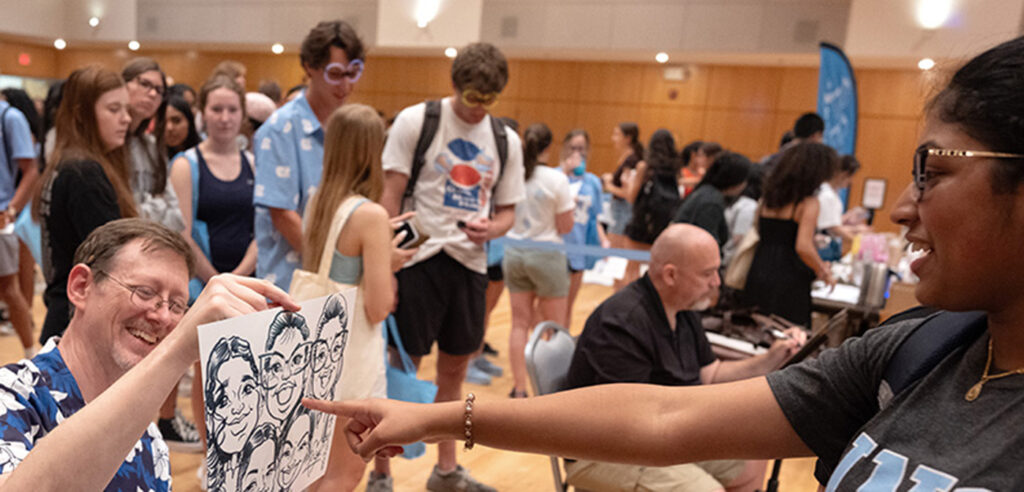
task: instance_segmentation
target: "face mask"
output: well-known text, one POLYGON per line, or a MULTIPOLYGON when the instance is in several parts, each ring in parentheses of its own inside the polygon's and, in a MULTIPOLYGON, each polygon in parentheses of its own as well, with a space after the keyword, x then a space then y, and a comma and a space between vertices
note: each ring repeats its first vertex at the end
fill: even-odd
POLYGON ((585 173, 586 167, 586 161, 585 159, 581 159, 580 164, 573 168, 573 175, 576 176, 581 176, 585 173))

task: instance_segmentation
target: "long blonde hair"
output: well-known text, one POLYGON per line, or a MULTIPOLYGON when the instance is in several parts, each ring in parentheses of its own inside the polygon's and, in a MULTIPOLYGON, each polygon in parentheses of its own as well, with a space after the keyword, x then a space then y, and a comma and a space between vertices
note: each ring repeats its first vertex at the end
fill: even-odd
POLYGON ((359 104, 347 104, 334 111, 328 119, 324 137, 324 160, 320 185, 312 201, 303 237, 303 269, 310 271, 317 271, 325 247, 335 247, 325 244, 335 212, 344 199, 353 194, 362 195, 374 201, 379 201, 383 187, 383 174, 381 160, 385 130, 384 123, 373 108, 359 104))

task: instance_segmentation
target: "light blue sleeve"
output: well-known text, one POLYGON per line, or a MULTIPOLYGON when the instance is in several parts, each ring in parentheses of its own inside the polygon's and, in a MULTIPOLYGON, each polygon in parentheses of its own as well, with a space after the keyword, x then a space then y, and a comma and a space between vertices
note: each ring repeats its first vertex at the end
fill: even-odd
POLYGON ((26 117, 18 110, 12 107, 6 113, 4 121, 4 130, 7 134, 12 159, 34 159, 36 155, 35 149, 33 144, 31 131, 26 117))
POLYGON ((300 165, 297 149, 297 140, 301 135, 301 129, 292 127, 291 118, 282 118, 274 124, 261 126, 254 137, 255 177, 253 200, 254 205, 289 210, 297 210, 301 186, 299 174, 300 165))

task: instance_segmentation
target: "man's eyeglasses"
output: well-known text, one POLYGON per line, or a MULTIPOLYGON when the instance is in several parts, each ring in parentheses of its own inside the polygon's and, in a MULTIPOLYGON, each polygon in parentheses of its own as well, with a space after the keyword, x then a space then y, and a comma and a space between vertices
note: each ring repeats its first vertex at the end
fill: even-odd
POLYGON ((163 86, 155 84, 148 80, 143 78, 141 77, 136 77, 135 82, 141 87, 148 92, 151 91, 155 92, 159 97, 163 97, 165 90, 163 86))
POLYGON ((187 311, 187 304, 182 300, 165 299, 159 296, 157 292, 152 288, 144 285, 131 285, 117 279, 104 271, 96 270, 96 276, 102 275, 105 276, 113 282, 131 292, 130 299, 132 303, 138 307, 156 311, 166 305, 171 314, 177 316, 181 316, 187 311))
POLYGON ((913 182, 918 191, 918 198, 922 198, 930 176, 926 168, 927 159, 931 156, 967 158, 993 158, 997 159, 1020 158, 1024 158, 1024 154, 1019 154, 985 151, 931 148, 923 145, 915 150, 913 173, 913 182))
POLYGON ((328 84, 335 85, 340 85, 346 78, 352 83, 358 82, 364 70, 364 64, 362 60, 356 59, 350 62, 347 66, 338 62, 331 63, 325 66, 323 70, 324 79, 328 84))
POLYGON ((475 89, 466 89, 461 92, 461 103, 469 108, 478 107, 490 108, 496 103, 500 93, 499 92, 495 92, 484 94, 475 89))

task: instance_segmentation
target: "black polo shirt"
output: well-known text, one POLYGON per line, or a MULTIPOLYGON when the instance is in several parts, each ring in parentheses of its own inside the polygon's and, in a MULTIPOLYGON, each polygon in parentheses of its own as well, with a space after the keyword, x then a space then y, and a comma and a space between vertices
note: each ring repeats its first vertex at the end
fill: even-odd
POLYGON ((670 329, 661 301, 649 277, 645 275, 604 301, 589 317, 579 338, 567 378, 568 389, 607 383, 644 383, 669 386, 700 385, 700 369, 716 360, 696 312, 684 311, 677 313, 675 332, 670 329))

